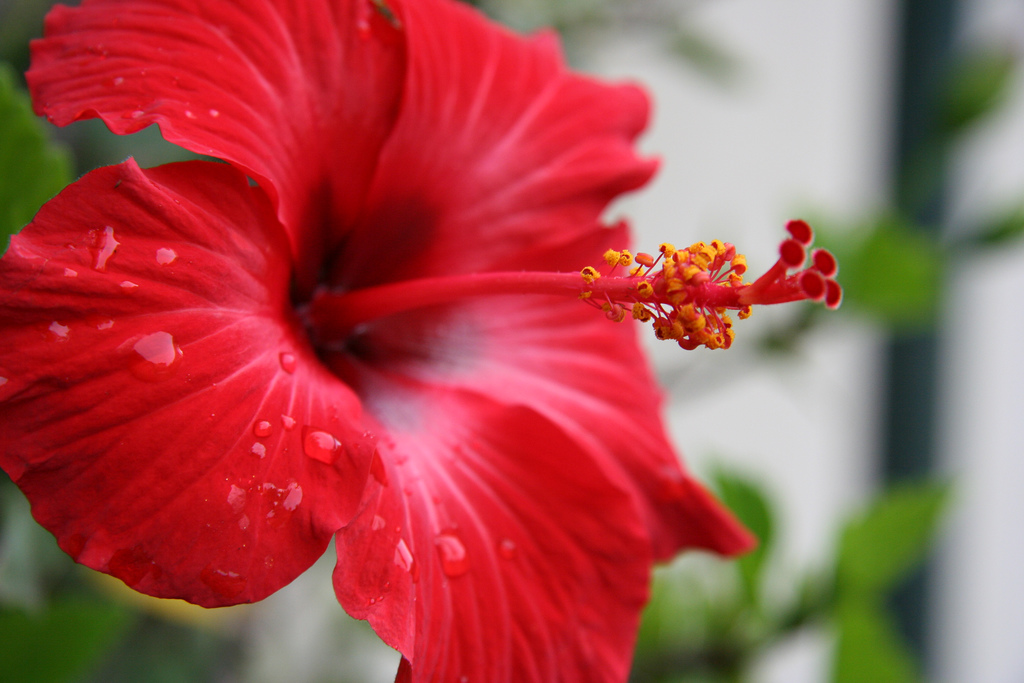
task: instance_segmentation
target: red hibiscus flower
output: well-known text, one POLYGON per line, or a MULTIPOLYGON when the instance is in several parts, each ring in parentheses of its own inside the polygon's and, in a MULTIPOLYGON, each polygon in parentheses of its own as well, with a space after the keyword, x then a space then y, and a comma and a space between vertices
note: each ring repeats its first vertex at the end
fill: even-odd
POLYGON ((88 173, 45 206, 0 260, 0 463, 31 500, 34 514, 72 557, 145 593, 214 606, 259 600, 291 581, 336 541, 335 589, 342 606, 404 655, 399 677, 420 681, 624 681, 652 564, 691 546, 732 554, 750 546, 747 534, 681 469, 658 416, 660 398, 629 325, 609 324, 627 310, 684 346, 729 344, 728 308, 811 297, 838 304, 833 262, 821 255, 800 274, 810 230, 795 222, 778 267, 750 286, 736 280, 745 268, 730 246, 713 243, 636 259, 636 269, 620 277, 596 263, 631 263, 625 226, 605 227, 599 217, 611 198, 645 184, 656 164, 636 157, 631 143, 647 122, 647 99, 635 86, 609 86, 566 71, 553 36, 517 37, 451 0, 255 0, 243 3, 184 0, 90 0, 50 13, 28 76, 36 109, 59 125, 98 116, 117 134, 159 124, 166 139, 228 163, 197 161, 141 170, 132 160, 88 173))

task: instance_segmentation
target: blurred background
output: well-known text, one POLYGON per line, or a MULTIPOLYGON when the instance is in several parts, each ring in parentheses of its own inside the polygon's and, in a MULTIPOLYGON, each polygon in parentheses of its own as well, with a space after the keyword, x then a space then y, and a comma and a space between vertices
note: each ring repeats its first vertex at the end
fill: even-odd
MULTIPOLYGON (((772 265, 786 219, 803 216, 839 258, 846 301, 837 314, 799 305, 760 311, 741 324, 731 351, 684 353, 650 339, 652 357, 666 388, 669 425, 691 468, 715 487, 762 539, 761 550, 733 564, 694 554, 661 569, 639 641, 634 682, 864 683, 913 681, 1003 683, 1024 682, 1024 532, 1024 418, 1024 316, 1014 294, 1024 292, 1024 7, 1020 0, 478 0, 484 11, 519 30, 556 26, 574 67, 607 77, 641 81, 652 93, 655 115, 641 148, 664 161, 653 185, 613 207, 612 214, 631 218, 640 250, 715 238, 735 243, 756 273, 772 265)), ((205 612, 175 601, 148 600, 73 564, 30 518, 24 498, 5 478, 0 485, 0 670, 4 681, 391 682, 398 658, 363 625, 346 618, 332 595, 330 555, 292 585, 258 605, 205 612)), ((133 154, 144 167, 185 156, 162 142, 155 130, 119 139, 92 121, 61 130, 45 127, 26 111, 21 74, 27 66, 27 41, 40 32, 46 0, 0 0, 0 105, 0 228, 16 229, 72 177, 133 154), (48 181, 25 187, 28 166, 48 181)))

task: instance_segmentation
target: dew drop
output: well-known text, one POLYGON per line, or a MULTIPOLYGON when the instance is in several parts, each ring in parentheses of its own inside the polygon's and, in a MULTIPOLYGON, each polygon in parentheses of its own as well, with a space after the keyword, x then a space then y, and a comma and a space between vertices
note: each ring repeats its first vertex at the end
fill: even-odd
POLYGON ((260 420, 254 424, 253 431, 256 437, 263 438, 270 436, 273 430, 272 424, 268 421, 264 420, 260 420))
POLYGON ((113 82, 113 85, 117 86, 122 84, 123 83, 125 79, 122 77, 115 77, 112 82, 113 82))
POLYGON ((211 565, 207 565, 200 573, 200 580, 205 584, 219 596, 223 598, 230 599, 236 597, 245 589, 246 583, 246 579, 235 572, 217 569, 213 569, 211 565))
POLYGON ((220 112, 216 109, 215 109, 210 108, 209 111, 210 116, 214 117, 215 118, 220 116, 220 112))
POLYGON ((286 415, 282 415, 281 417, 283 428, 287 431, 292 430, 296 425, 296 421, 293 417, 286 415))
POLYGON ((287 494, 282 503, 282 507, 288 511, 294 511, 302 501, 303 495, 302 488, 295 482, 291 482, 286 490, 287 494))
POLYGON ((105 226, 103 233, 96 238, 94 268, 100 271, 104 271, 110 258, 114 255, 120 243, 115 239, 113 227, 109 226, 105 226))
POLYGON ((64 342, 68 340, 70 331, 69 327, 61 324, 57 321, 53 321, 48 329, 53 336, 52 338, 56 341, 64 342))
POLYGON ((177 254, 173 249, 167 248, 160 248, 156 250, 156 260, 159 265, 167 265, 174 262, 177 258, 177 254))
POLYGON ((137 545, 131 548, 118 550, 109 558, 107 572, 120 579, 129 586, 135 586, 152 571, 158 576, 160 572, 153 562, 151 556, 143 550, 141 546, 137 545))
POLYGON ((239 518, 238 523, 239 529, 243 531, 247 530, 250 525, 250 521, 247 515, 244 514, 239 518))
POLYGON ((112 328, 114 324, 114 320, 107 320, 97 324, 97 330, 107 330, 112 328))
POLYGON ((373 455, 371 461, 370 470, 373 477, 383 486, 387 486, 388 482, 386 469, 377 449, 374 449, 373 455))
POLYGON ((379 515, 375 515, 372 521, 371 530, 378 531, 386 527, 387 523, 385 519, 379 515))
POLYGON ((183 353, 169 333, 160 331, 147 335, 135 342, 132 348, 136 356, 130 366, 131 371, 137 378, 147 381, 160 381, 168 379, 176 374, 182 358, 183 353))
POLYGON ((65 268, 63 273, 65 277, 73 278, 78 277, 78 273, 76 270, 69 268, 65 268))
POLYGON ((138 289, 139 285, 138 284, 128 280, 126 280, 121 282, 119 286, 120 286, 123 291, 129 292, 133 292, 138 289))
POLYGON ((309 427, 305 427, 303 438, 303 451, 307 456, 326 464, 331 464, 334 460, 337 453, 341 445, 335 437, 330 433, 309 427))
POLYGON ((410 574, 415 582, 418 575, 418 567, 413 556, 404 539, 400 539, 396 546, 394 558, 394 564, 404 571, 410 574))
POLYGON ((135 119, 139 118, 143 116, 145 112, 142 110, 137 109, 137 110, 132 111, 129 115, 130 118, 135 119))
POLYGON ((255 455, 262 459, 266 456, 266 447, 263 443, 256 442, 251 446, 250 452, 255 455))
POLYGON ((191 119, 195 119, 197 118, 195 114, 190 110, 185 110, 184 113, 187 118, 191 119))
POLYGON ((282 352, 279 357, 280 364, 283 370, 288 373, 291 374, 295 372, 297 360, 293 353, 282 352))
POLYGON ((244 509, 247 497, 246 491, 236 485, 231 485, 231 487, 227 497, 227 503, 235 514, 240 513, 244 509))
POLYGON ((498 552, 501 557, 507 560, 514 560, 518 555, 518 548, 515 542, 508 538, 503 538, 498 545, 498 552))
POLYGON ((468 556, 465 547, 459 538, 451 533, 442 533, 435 538, 435 543, 440 559, 443 572, 450 578, 454 578, 464 575, 469 569, 468 556))

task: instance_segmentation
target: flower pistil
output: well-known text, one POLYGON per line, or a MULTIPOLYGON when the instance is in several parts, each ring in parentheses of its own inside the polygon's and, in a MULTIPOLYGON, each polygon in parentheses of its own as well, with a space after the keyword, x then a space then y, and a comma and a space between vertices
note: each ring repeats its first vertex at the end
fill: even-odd
POLYGON ((605 264, 611 267, 607 274, 590 265, 575 273, 522 271, 518 272, 488 272, 419 279, 348 291, 320 290, 302 314, 315 340, 323 345, 342 341, 361 323, 419 308, 451 303, 474 297, 516 294, 572 294, 603 311, 611 321, 622 322, 629 316, 641 322, 651 322, 658 339, 677 341, 682 348, 729 348, 735 336, 729 311, 736 311, 740 319, 748 318, 754 305, 769 305, 801 300, 819 301, 834 310, 842 301, 842 289, 835 279, 838 269, 835 257, 823 248, 807 253, 813 241, 813 230, 802 219, 788 222, 789 237, 781 242, 777 263, 752 283, 743 282, 747 259, 730 244, 715 240, 708 244, 700 241, 682 250, 662 243, 657 257, 644 253, 609 250, 604 255, 605 264), (624 275, 616 275, 617 269, 632 266, 624 275))

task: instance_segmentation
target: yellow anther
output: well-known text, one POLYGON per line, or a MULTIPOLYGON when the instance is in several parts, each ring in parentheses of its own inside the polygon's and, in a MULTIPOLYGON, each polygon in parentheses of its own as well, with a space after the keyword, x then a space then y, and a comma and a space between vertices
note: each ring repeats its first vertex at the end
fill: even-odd
POLYGON ((632 309, 632 315, 634 319, 643 322, 647 322, 653 318, 653 314, 639 302, 634 302, 632 309))
POLYGON ((640 282, 636 285, 637 294, 642 298, 648 298, 652 296, 654 292, 654 289, 650 282, 644 280, 640 282))
POLYGON ((622 266, 627 266, 631 264, 633 260, 632 254, 627 250, 623 250, 620 254, 618 260, 618 264, 622 266))
POLYGON ((668 243, 663 243, 659 245, 659 251, 668 258, 676 253, 676 248, 672 244, 668 243))
POLYGON ((704 268, 701 268, 696 265, 691 265, 684 268, 683 271, 682 278, 684 282, 688 283, 695 278, 698 274, 705 272, 704 268))
POLYGON ((615 265, 620 262, 621 252, 610 249, 604 253, 603 258, 607 264, 611 266, 615 265))
POLYGON ((743 280, 741 275, 735 272, 731 272, 728 281, 731 287, 737 287, 743 284, 743 280))
POLYGON ((733 272, 740 275, 744 274, 747 269, 747 265, 745 256, 741 254, 736 254, 732 259, 731 263, 733 272))
POLYGON ((629 270, 630 275, 634 277, 640 276, 643 272, 643 268, 641 266, 637 266, 629 270))
POLYGON ((752 306, 749 305, 739 310, 738 316, 742 321, 750 317, 752 313, 752 306))
POLYGON ((583 279, 586 284, 591 284, 600 277, 600 273, 592 266, 585 266, 581 271, 581 275, 583 279))
POLYGON ((593 292, 591 291, 584 291, 579 294, 579 299, 588 299, 592 297, 593 292))

